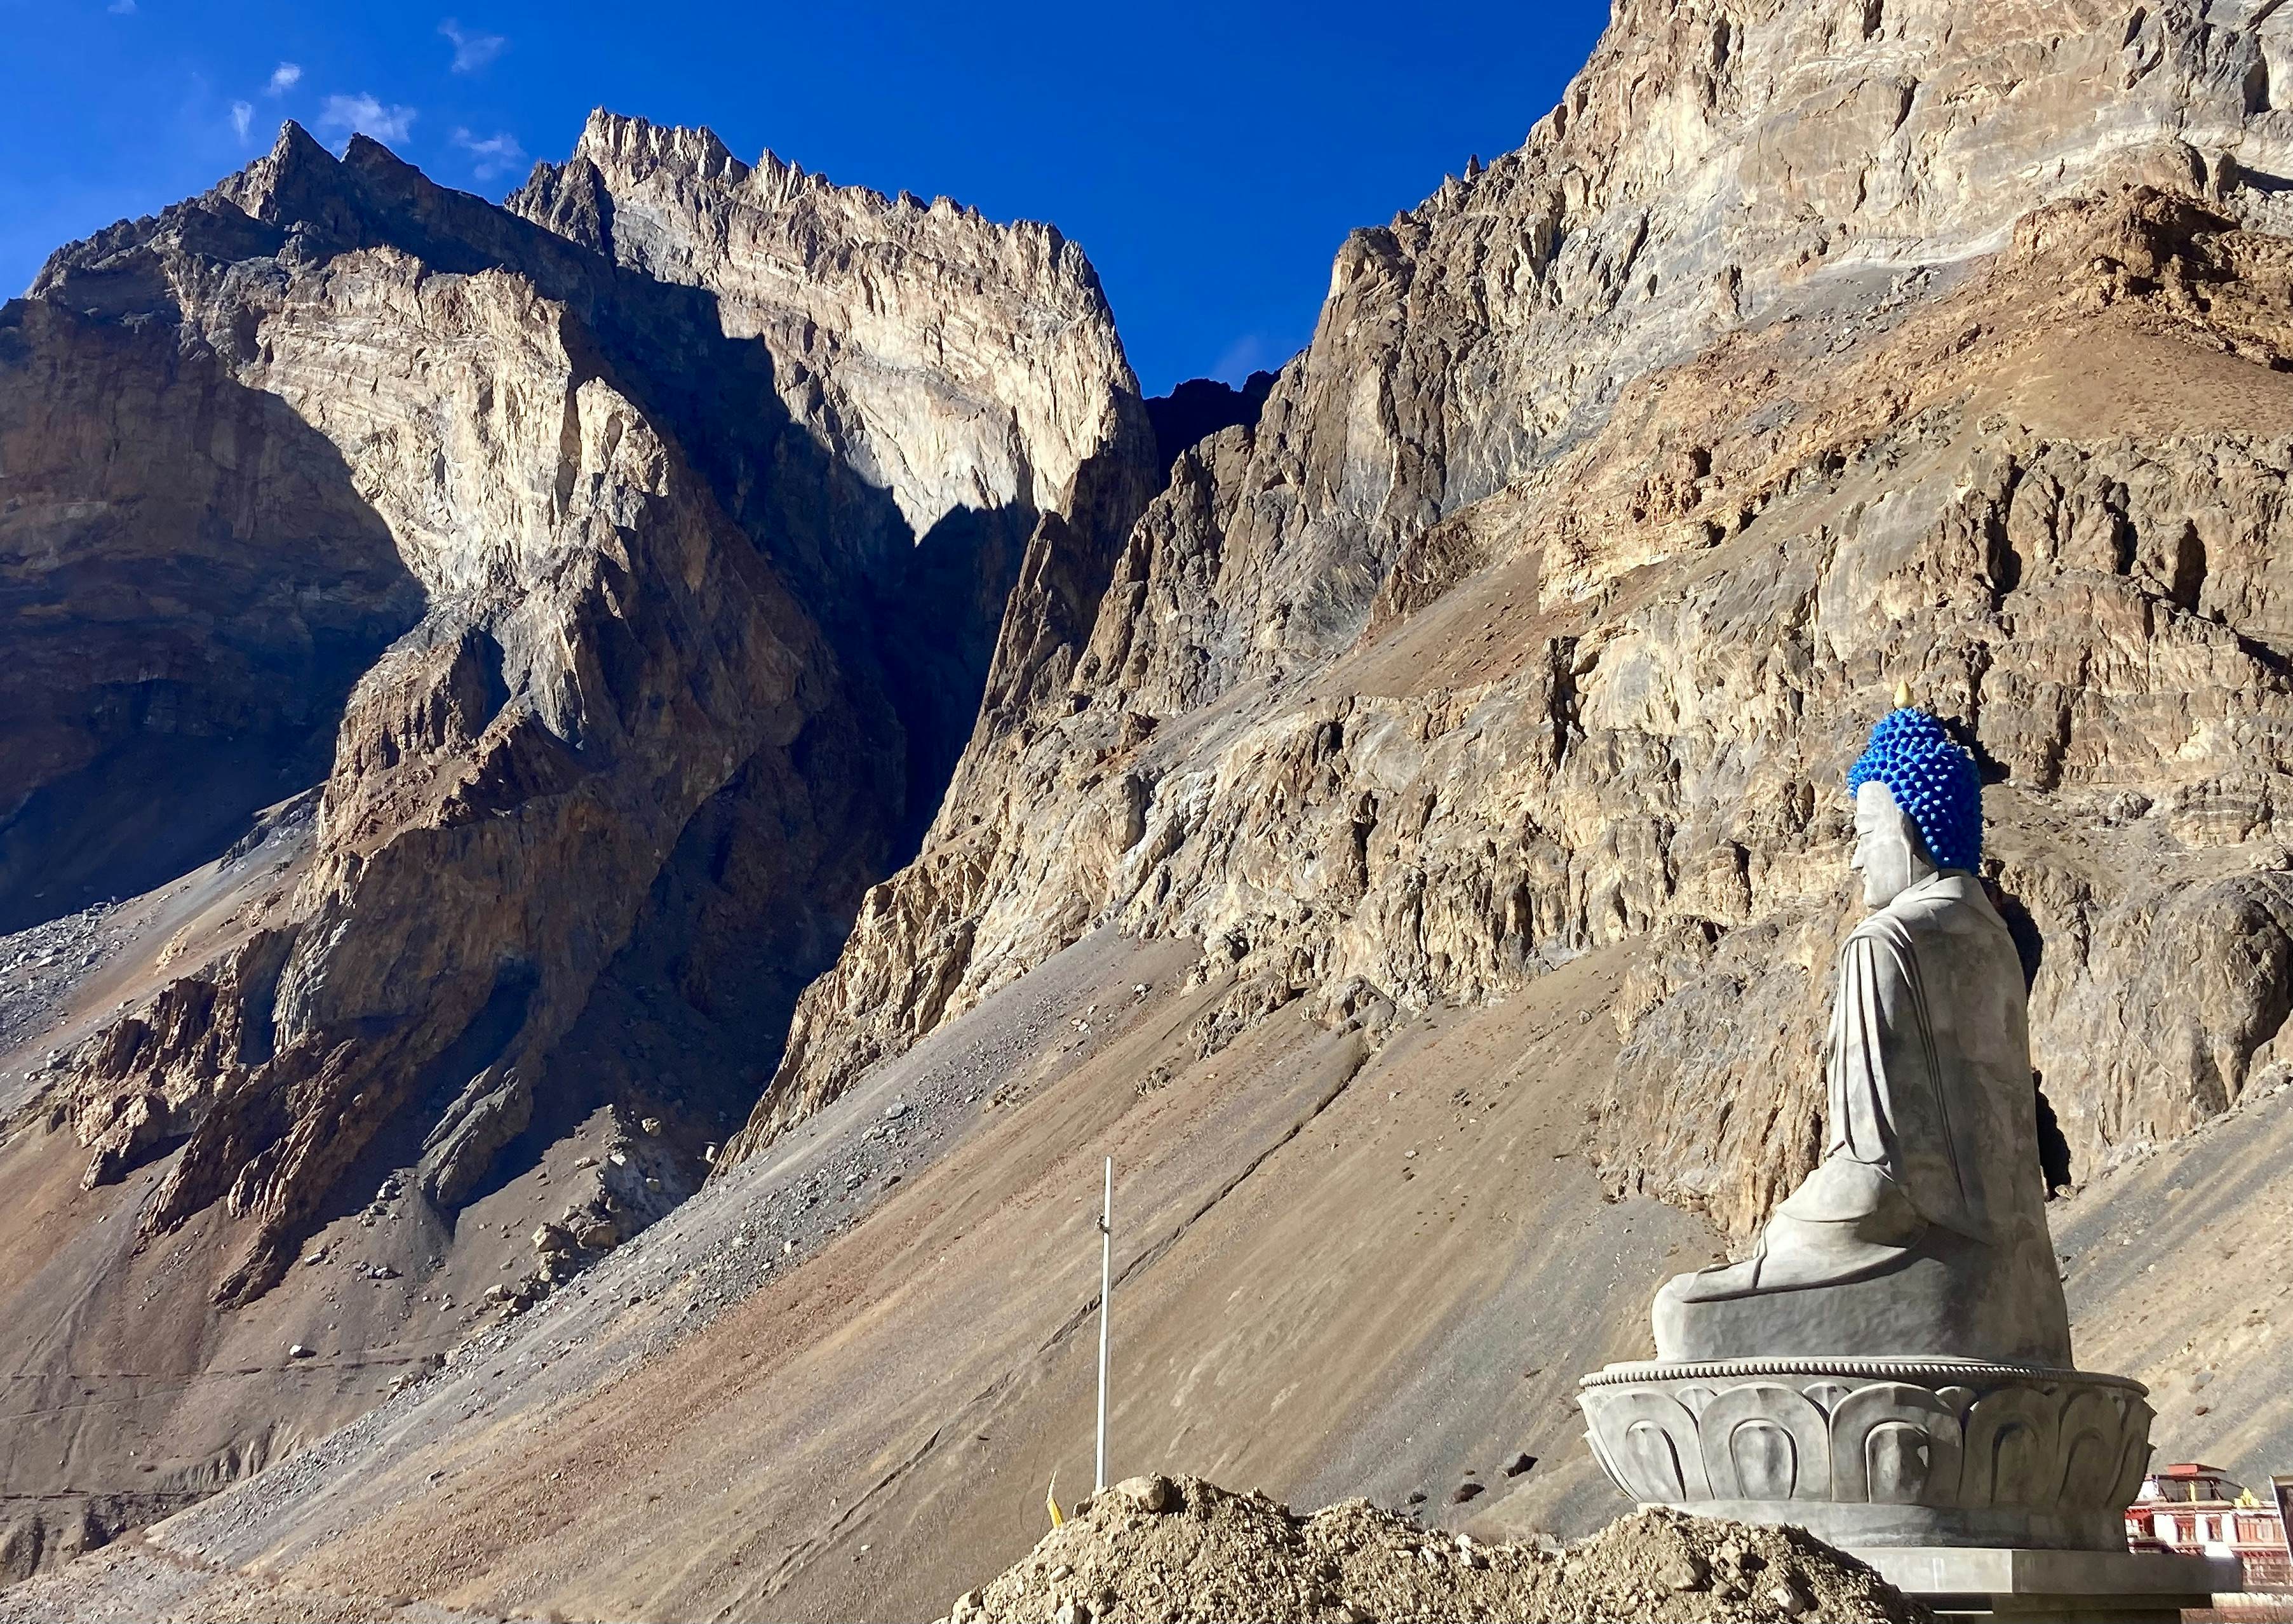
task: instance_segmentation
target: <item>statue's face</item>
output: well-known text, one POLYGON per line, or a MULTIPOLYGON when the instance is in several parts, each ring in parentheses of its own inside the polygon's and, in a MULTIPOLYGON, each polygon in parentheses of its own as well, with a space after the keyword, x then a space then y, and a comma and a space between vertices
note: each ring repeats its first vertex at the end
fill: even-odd
POLYGON ((1884 783, 1869 780, 1857 788, 1855 822, 1857 839, 1850 868, 1862 876, 1866 904, 1873 909, 1884 907, 1913 884, 1935 871, 1908 817, 1900 811, 1884 783))

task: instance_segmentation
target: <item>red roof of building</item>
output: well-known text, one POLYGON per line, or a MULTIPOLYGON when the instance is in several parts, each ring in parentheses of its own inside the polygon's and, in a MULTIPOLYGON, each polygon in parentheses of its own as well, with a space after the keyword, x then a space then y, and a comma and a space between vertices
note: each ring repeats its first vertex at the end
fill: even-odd
POLYGON ((2162 1478, 2193 1478, 2202 1476, 2225 1476, 2224 1469, 2207 1464, 2196 1462, 2186 1462, 2169 1465, 2153 1471, 2151 1475, 2162 1478))

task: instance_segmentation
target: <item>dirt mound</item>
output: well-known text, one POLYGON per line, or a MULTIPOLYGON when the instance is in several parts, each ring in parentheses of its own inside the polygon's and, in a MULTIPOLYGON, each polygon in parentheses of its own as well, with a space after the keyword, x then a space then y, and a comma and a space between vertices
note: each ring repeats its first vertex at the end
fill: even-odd
POLYGON ((1866 1567, 1800 1531, 1699 1520, 1660 1509, 1636 1512, 1576 1547, 1479 1544, 1463 1536, 1428 1531, 1407 1517, 1356 1499, 1301 1516, 1261 1494, 1236 1495, 1195 1477, 1138 1477, 1088 1503, 991 1585, 960 1598, 950 1613, 953 1624, 1014 1621, 1159 1620, 1230 1624, 1230 1620, 1671 1620, 1713 1624, 1784 1620, 1908 1620, 1929 1616, 1866 1567))

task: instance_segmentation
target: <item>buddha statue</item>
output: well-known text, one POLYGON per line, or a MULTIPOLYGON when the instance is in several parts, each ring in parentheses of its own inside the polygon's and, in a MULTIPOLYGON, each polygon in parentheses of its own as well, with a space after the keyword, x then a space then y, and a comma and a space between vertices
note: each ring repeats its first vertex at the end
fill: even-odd
POLYGON ((2088 1553, 2062 1601, 2088 1600, 2100 1578, 2159 1604, 2108 1616, 2167 1618, 2213 1578, 2171 1559, 2128 1555, 2122 1514, 2147 1466, 2151 1412, 2139 1382, 2074 1369, 2063 1294, 2046 1224, 2024 983, 2016 947, 1975 874, 1982 843, 1979 782, 1973 757, 1900 692, 1846 779, 1855 812, 1854 869, 1869 910, 1843 946, 1827 1038, 1826 1155, 1775 1211, 1744 1259, 1670 1280, 1654 1303, 1657 1361, 1613 1363, 1582 1378, 1579 1394, 1593 1455, 1625 1495, 1710 1515, 1800 1525, 1865 1556, 1908 1588, 1953 1595, 2028 1590, 2039 1569, 1951 1566, 1944 1547, 2088 1553))
POLYGON ((1871 913, 1852 932, 1841 956, 1827 1040, 1827 1150, 1823 1160, 1776 1210, 1743 1260, 1674 1278, 1659 1291, 1653 1317, 1659 1361, 1705 1361, 1762 1356, 1952 1357, 2067 1366, 2070 1358, 2067 1315, 2046 1224, 2024 983, 2013 941, 1975 874, 1982 837, 1976 764, 1930 714, 1904 703, 1881 720, 1847 779, 1855 810, 1854 869, 1871 913))

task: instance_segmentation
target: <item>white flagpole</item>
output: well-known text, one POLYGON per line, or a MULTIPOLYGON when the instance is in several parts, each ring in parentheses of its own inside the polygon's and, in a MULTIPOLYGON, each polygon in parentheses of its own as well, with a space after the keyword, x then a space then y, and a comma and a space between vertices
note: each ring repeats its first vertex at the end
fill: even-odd
POLYGON ((1099 1335, 1096 1483, 1093 1494, 1105 1492, 1106 1485, 1106 1420, 1108 1368, 1108 1313, 1111 1276, 1112 1156, 1106 1160, 1103 1210, 1099 1224, 1102 1238, 1102 1289, 1099 1335))

